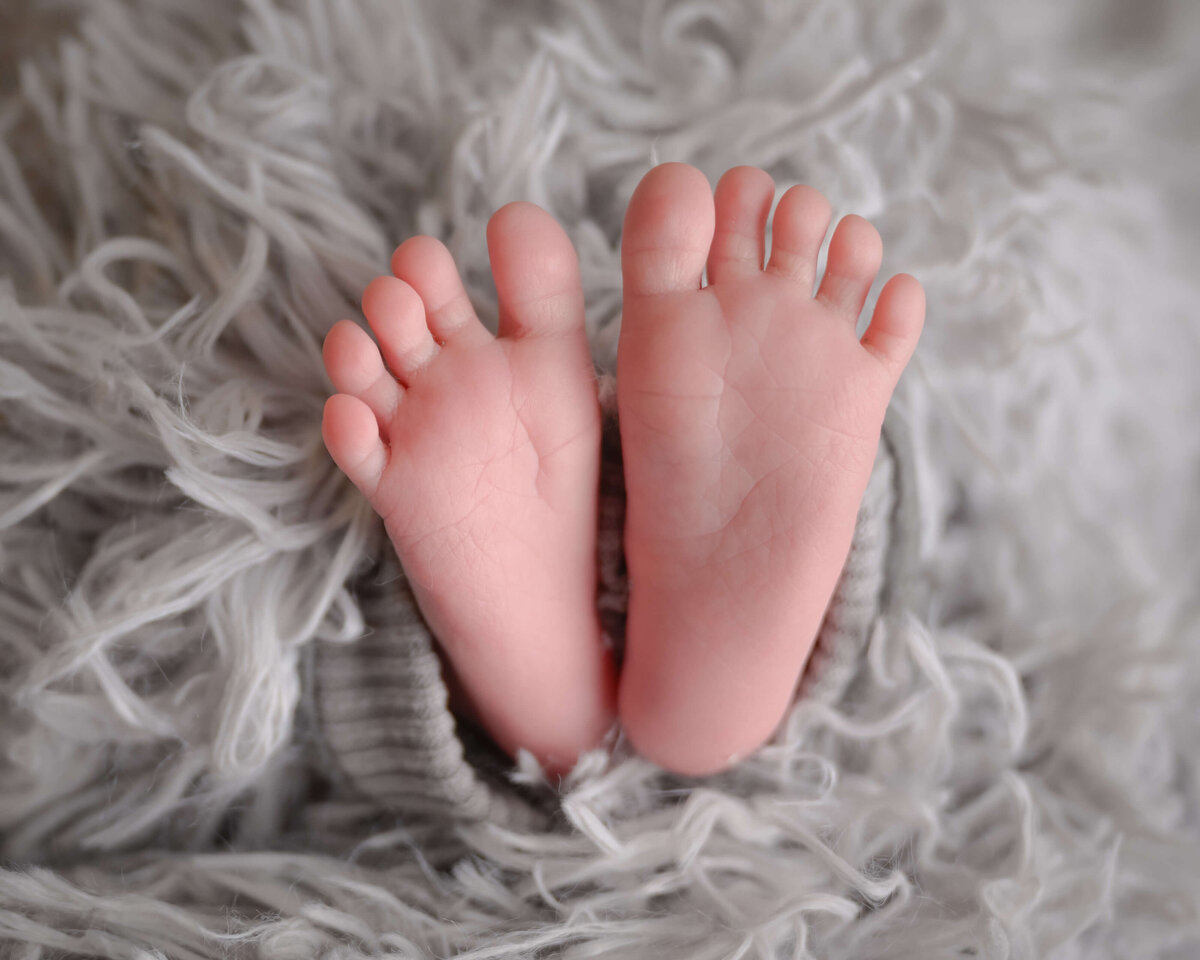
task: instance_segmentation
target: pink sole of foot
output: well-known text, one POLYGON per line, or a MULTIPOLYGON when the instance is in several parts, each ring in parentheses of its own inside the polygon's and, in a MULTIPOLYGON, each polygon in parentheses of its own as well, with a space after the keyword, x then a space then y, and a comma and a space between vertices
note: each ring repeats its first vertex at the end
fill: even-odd
POLYGON ((770 261, 764 266, 764 229, 774 186, 765 172, 742 166, 726 173, 713 193, 702 173, 684 164, 663 164, 647 173, 631 200, 622 241, 625 305, 618 356, 618 397, 628 500, 625 544, 631 591, 619 710, 628 739, 641 754, 678 774, 707 775, 724 769, 768 740, 785 714, 847 553, 890 395, 916 344, 923 321, 924 296, 916 280, 903 274, 885 286, 866 334, 859 341, 854 327, 881 264, 882 244, 876 228, 860 217, 846 216, 833 232, 824 276, 814 296, 818 254, 831 220, 830 203, 812 188, 796 185, 785 193, 776 212, 770 261), (710 283, 699 286, 706 264, 710 283))

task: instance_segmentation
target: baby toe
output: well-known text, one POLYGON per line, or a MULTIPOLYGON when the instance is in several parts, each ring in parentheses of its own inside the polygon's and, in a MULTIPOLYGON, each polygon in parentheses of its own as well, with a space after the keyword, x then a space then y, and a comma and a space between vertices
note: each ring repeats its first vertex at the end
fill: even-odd
POLYGON ((897 274, 885 284, 877 300, 870 324, 861 340, 862 345, 885 364, 893 376, 893 380, 897 379, 914 352, 924 324, 926 302, 923 287, 917 279, 907 274, 897 274))
POLYGON ((373 412, 379 423, 380 429, 385 431, 401 398, 402 388, 385 367, 378 348, 367 333, 352 320, 344 319, 334 325, 326 336, 323 346, 323 359, 327 373, 334 387, 339 393, 359 399, 373 412))
POLYGON ((430 236, 420 235, 409 238, 397 248, 392 257, 391 265, 394 275, 415 290, 422 300, 429 329, 440 344, 453 339, 470 339, 479 341, 490 339, 490 334, 480 322, 462 282, 450 251, 438 240, 430 236))
POLYGON ((382 276, 375 279, 364 291, 362 302, 363 311, 379 342, 384 360, 399 380, 406 384, 418 371, 435 357, 439 349, 428 327, 421 298, 409 284, 395 277, 382 276))
POLYGON ((771 233, 771 252, 767 270, 800 284, 808 295, 812 295, 815 285, 819 252, 831 222, 832 210, 830 203, 819 191, 805 184, 798 184, 789 188, 780 199, 775 211, 771 233))
POLYGON ((882 241, 876 228, 868 221, 858 215, 848 215, 840 221, 830 242, 825 274, 816 295, 817 299, 853 322, 857 321, 882 260, 882 241))
POLYGON ((714 232, 714 200, 708 181, 702 172, 688 164, 671 162, 656 166, 644 176, 631 198, 624 221, 621 250, 624 291, 626 295, 643 296, 699 289, 714 232))
POLYGON ((774 181, 764 170, 750 166, 739 166, 726 171, 715 188, 715 229, 707 262, 708 282, 716 283, 756 274, 763 269, 766 224, 774 197, 774 181))

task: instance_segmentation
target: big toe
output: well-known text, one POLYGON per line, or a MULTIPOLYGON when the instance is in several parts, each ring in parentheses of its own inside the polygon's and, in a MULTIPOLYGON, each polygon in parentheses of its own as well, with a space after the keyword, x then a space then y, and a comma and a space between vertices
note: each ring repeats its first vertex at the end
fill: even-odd
POLYGON ((498 331, 501 336, 520 337, 577 332, 583 336, 584 304, 578 259, 568 235, 551 215, 535 204, 523 200, 506 204, 492 216, 487 227, 488 250, 498 297, 499 314, 498 331))
POLYGON ((704 173, 687 164, 670 161, 655 167, 645 175, 634 192, 625 216, 622 240, 622 268, 625 295, 640 296, 698 289, 713 238, 715 225, 715 210, 712 190, 704 173))

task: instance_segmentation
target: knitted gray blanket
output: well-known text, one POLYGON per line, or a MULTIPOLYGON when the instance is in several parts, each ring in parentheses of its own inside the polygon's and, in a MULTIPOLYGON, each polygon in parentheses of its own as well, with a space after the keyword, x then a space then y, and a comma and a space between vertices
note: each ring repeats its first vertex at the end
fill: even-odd
MULTIPOLYGON (((1195 57, 1200 8, 1186 0, 963 3, 950 0, 573 0, 494 3, 381 0, 29 0, 0 13, 0 794, 0 955, 6 957, 807 958, 1178 958, 1200 956, 1200 518, 1193 492, 1200 465, 1196 255, 1200 194, 1187 161, 1200 141, 1195 57), (738 163, 764 166, 781 189, 803 180, 882 230, 888 275, 910 270, 928 290, 927 329, 892 406, 910 431, 919 522, 904 609, 879 618, 833 694, 799 699, 771 743, 717 778, 675 779, 629 752, 592 751, 554 798, 554 832, 483 821, 454 827, 458 855, 444 863, 429 825, 342 799, 312 775, 299 713, 302 659, 313 644, 357 638, 364 616, 347 585, 383 547, 373 516, 323 452, 321 339, 406 236, 424 231, 449 243, 485 321, 496 320, 482 227, 497 206, 524 197, 560 219, 579 251, 596 364, 611 372, 620 318, 619 229, 629 194, 648 166, 664 159, 692 162, 713 178, 738 163)), ((543 793, 526 762, 506 775, 543 793)))

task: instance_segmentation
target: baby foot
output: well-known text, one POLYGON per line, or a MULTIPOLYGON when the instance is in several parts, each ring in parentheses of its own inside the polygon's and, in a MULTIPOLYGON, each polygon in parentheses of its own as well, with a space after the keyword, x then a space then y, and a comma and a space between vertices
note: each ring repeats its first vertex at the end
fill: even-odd
POLYGON ((703 173, 685 164, 665 163, 649 172, 637 188, 627 211, 622 246, 624 309, 618 352, 618 405, 628 500, 625 545, 631 592, 618 710, 630 743, 644 756, 680 774, 714 774, 767 740, 785 713, 849 549, 891 394, 917 343, 924 316, 924 291, 912 276, 896 275, 882 290, 869 327, 860 341, 854 328, 882 258, 881 238, 871 224, 855 215, 842 219, 831 240, 826 271, 814 298, 817 256, 832 216, 828 200, 808 186, 794 186, 781 197, 775 216, 771 260, 764 270, 764 231, 775 189, 770 176, 755 167, 737 167, 723 175, 714 195, 703 173), (706 260, 709 285, 700 287, 706 260))
POLYGON ((362 307, 379 346, 356 324, 346 319, 331 328, 324 345, 325 366, 338 393, 325 406, 323 435, 331 456, 380 514, 421 607, 475 716, 509 755, 526 746, 552 773, 568 771, 581 751, 599 744, 615 717, 616 674, 610 651, 602 645, 594 601, 600 422, 595 375, 583 324, 583 304, 577 257, 565 233, 549 215, 533 204, 517 202, 501 208, 488 223, 487 241, 499 302, 499 337, 495 337, 478 321, 448 250, 435 239, 419 235, 400 245, 392 259, 393 277, 379 277, 365 290, 362 307))

